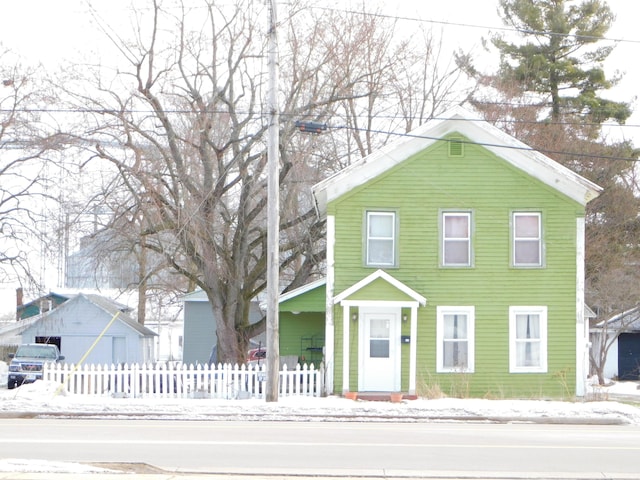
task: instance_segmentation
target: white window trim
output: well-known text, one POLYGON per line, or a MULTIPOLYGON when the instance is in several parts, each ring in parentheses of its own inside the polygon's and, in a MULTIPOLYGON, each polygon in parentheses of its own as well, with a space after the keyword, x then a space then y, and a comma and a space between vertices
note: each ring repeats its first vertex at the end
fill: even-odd
POLYGON ((547 373, 548 369, 547 358, 548 354, 547 347, 547 306, 511 306, 509 309, 509 355, 510 373, 547 373), (516 340, 516 316, 519 314, 534 314, 539 315, 540 321, 540 365, 527 367, 517 366, 516 361, 517 357, 516 340))
MULTIPOLYGON (((459 268, 470 267, 473 265, 472 233, 473 225, 473 219, 471 211, 453 211, 442 211, 440 217, 440 243, 441 267, 459 268), (460 217, 463 216, 468 219, 468 237, 464 240, 467 241, 467 256, 468 260, 467 263, 446 263, 445 259, 446 243, 445 230, 446 232, 446 217, 452 217, 456 216, 460 217)), ((447 241, 454 242, 460 239, 450 239, 447 241)))
POLYGON ((473 373, 475 368, 475 306, 437 306, 437 323, 436 370, 437 373, 473 373), (444 316, 448 314, 459 314, 466 315, 468 323, 467 326, 468 363, 467 368, 463 369, 457 368, 444 368, 444 350, 443 346, 444 340, 444 324, 443 326, 444 316))
POLYGON ((396 211, 382 210, 367 210, 365 213, 365 266, 370 267, 396 267, 398 262, 397 257, 397 238, 398 234, 397 215, 396 211), (372 215, 384 215, 391 216, 393 221, 393 230, 391 239, 392 245, 392 252, 393 258, 391 263, 370 262, 369 257, 370 239, 369 235, 370 217, 372 215))
MULTIPOLYGON (((535 268, 542 267, 544 264, 543 254, 544 256, 542 225, 542 213, 539 211, 529 211, 524 210, 520 211, 513 211, 511 218, 511 266, 518 268, 535 268), (538 220, 538 253, 539 263, 520 263, 516 262, 516 241, 519 240, 516 236, 516 216, 537 216, 538 220)), ((532 240, 532 238, 526 238, 526 240, 532 240)), ((525 238, 520 239, 525 241, 525 238)))

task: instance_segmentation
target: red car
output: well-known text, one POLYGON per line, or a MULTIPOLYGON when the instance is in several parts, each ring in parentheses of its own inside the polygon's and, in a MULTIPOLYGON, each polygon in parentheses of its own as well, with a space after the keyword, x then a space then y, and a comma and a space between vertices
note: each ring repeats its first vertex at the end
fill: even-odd
POLYGON ((247 357, 247 364, 252 364, 250 365, 256 364, 260 365, 262 361, 266 361, 266 349, 263 347, 253 349, 249 350, 247 357))

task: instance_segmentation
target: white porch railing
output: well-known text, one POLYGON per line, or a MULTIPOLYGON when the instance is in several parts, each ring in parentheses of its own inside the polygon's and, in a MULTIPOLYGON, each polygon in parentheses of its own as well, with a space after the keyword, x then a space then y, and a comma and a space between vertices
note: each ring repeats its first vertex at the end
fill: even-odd
MULTIPOLYGON (((68 394, 98 396, 110 396, 134 398, 152 397, 165 398, 212 398, 221 399, 262 398, 266 389, 266 379, 265 366, 218 364, 218 366, 173 364, 169 363, 150 364, 100 365, 87 364, 77 368, 72 364, 57 364, 52 363, 44 365, 43 380, 61 383, 68 394)), ((285 364, 279 374, 279 396, 321 396, 323 391, 324 368, 298 364, 295 369, 288 369, 285 364)))

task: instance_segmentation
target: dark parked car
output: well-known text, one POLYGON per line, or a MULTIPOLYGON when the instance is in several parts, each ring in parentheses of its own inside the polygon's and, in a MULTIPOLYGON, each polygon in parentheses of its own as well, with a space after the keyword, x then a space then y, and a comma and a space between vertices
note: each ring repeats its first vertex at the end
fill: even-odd
POLYGON ((12 389, 25 383, 32 383, 39 379, 42 379, 43 365, 50 362, 57 362, 64 359, 56 345, 44 344, 27 344, 19 346, 15 354, 9 354, 11 361, 9 366, 8 379, 8 389, 12 389))

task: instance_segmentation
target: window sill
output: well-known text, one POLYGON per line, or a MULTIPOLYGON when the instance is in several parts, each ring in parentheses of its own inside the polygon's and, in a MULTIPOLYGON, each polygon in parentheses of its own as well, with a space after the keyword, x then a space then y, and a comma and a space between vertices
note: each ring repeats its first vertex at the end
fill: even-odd
POLYGON ((509 373, 513 374, 542 373, 548 373, 548 370, 545 368, 535 367, 537 368, 526 368, 510 369, 509 373))

